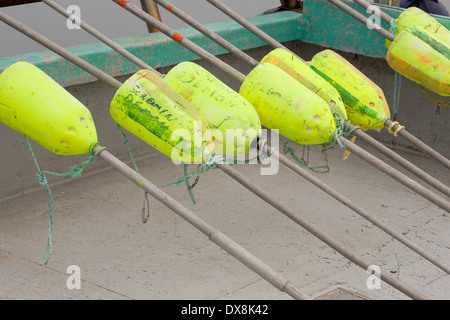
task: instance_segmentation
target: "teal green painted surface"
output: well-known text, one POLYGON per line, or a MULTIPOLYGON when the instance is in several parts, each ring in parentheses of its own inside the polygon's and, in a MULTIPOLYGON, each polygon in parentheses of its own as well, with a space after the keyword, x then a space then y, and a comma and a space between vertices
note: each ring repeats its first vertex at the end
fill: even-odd
MULTIPOLYGON (((303 41, 316 44, 338 50, 370 56, 374 57, 385 58, 387 51, 385 47, 385 38, 350 16, 325 0, 305 0, 304 4, 303 19, 302 23, 304 28, 301 39, 303 41)), ((380 5, 381 9, 395 19, 404 9, 395 7, 380 5)), ((367 17, 371 15, 366 13, 366 10, 352 1, 344 0, 343 1, 367 17)), ((433 16, 442 24, 450 29, 450 18, 441 16, 433 16)), ((381 26, 389 31, 389 25, 381 20, 381 26)))
MULTIPOLYGON (((175 65, 183 61, 192 61, 200 58, 187 49, 160 33, 153 33, 124 38, 115 41, 150 65, 156 68, 175 65)), ((45 72, 63 86, 75 85, 95 81, 94 77, 65 60, 50 51, 45 51, 9 57, 0 58, 0 71, 12 64, 19 61, 26 61, 35 65, 45 72)), ((116 76, 132 74, 140 69, 101 42, 65 48, 111 75, 116 76)), ((301 38, 302 29, 301 22, 302 15, 294 12, 282 12, 269 15, 261 15, 248 19, 267 33, 281 42, 295 40, 301 38)), ((211 29, 234 44, 240 49, 245 50, 265 46, 266 44, 234 21, 228 21, 206 25, 211 29)), ((192 28, 184 28, 176 31, 215 55, 227 53, 224 49, 192 28)))

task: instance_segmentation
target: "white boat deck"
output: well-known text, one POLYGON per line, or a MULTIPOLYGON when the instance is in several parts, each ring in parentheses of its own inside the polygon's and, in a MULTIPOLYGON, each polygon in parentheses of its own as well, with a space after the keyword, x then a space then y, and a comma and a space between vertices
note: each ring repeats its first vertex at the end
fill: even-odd
MULTIPOLYGON (((278 290, 210 241, 200 232, 152 197, 148 224, 142 224, 141 214, 144 192, 116 171, 112 169, 69 180, 65 183, 51 186, 55 201, 55 218, 53 236, 53 253, 49 263, 44 265, 48 225, 48 208, 44 189, 0 203, 0 299, 198 299, 205 300, 252 299, 283 300, 292 298, 278 290), (73 264, 80 268, 81 289, 69 289, 67 268, 73 264)), ((219 170, 212 170, 201 177, 198 185, 194 188, 197 204, 192 203, 184 186, 163 188, 166 192, 279 272, 307 295, 320 299, 410 299, 382 281, 380 289, 368 289, 367 284, 369 273, 349 261, 219 170)), ((360 255, 431 299, 450 299, 450 276, 302 178, 281 165, 277 175, 261 177, 258 165, 241 165, 236 168, 320 228, 360 255)), ((450 220, 447 213, 354 155, 342 162, 342 151, 335 147, 327 151, 331 174, 316 174, 321 179, 426 250, 450 265, 450 220)), ((176 166, 162 154, 138 161, 141 174, 156 184, 165 184, 178 178, 183 174, 182 166, 176 166)), ((446 184, 450 185, 450 172, 433 160, 410 154, 403 154, 411 161, 446 184)), ((324 165, 319 148, 311 150, 311 164, 324 165)), ((297 144, 297 151, 300 156, 302 148, 297 144)), ((371 149, 357 140, 358 145, 371 149)))

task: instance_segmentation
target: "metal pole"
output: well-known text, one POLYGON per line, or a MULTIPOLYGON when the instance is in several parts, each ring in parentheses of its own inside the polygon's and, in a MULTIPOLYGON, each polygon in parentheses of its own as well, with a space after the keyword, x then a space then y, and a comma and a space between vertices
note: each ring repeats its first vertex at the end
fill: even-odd
MULTIPOLYGON (((375 31, 390 41, 394 41, 395 37, 393 34, 388 31, 372 21, 371 21, 365 16, 346 4, 339 0, 326 0, 328 1, 346 13, 362 23, 363 24, 367 25, 371 24, 374 31, 375 31)), ((206 0, 209 1, 211 0, 206 0)))
MULTIPOLYGON (((446 185, 436 179, 422 170, 387 147, 378 141, 374 139, 369 135, 362 130, 358 129, 353 131, 353 134, 373 147, 409 171, 449 197, 450 197, 450 188, 446 185)), ((351 124, 347 127, 351 130, 356 128, 351 124)))
MULTIPOLYGON (((80 20, 80 27, 89 33, 96 38, 104 43, 139 67, 145 69, 150 70, 161 76, 161 74, 154 69, 149 65, 134 55, 129 52, 106 36, 100 32, 84 22, 84 21, 80 20)), ((41 0, 46 4, 61 14, 66 17, 70 17, 71 15, 67 10, 60 6, 53 0, 41 0)))
POLYGON ((225 71, 229 75, 240 82, 244 82, 245 76, 241 73, 234 69, 229 67, 226 63, 217 58, 213 55, 204 49, 199 47, 191 41, 168 27, 145 12, 138 7, 129 2, 124 3, 118 0, 111 0, 114 2, 124 8, 131 13, 150 24, 166 35, 186 48, 191 51, 198 55, 202 58, 210 62, 214 65, 220 69, 225 71))
POLYGON ((232 256, 241 262, 275 287, 281 291, 286 293, 292 297, 299 300, 312 300, 309 296, 299 290, 288 281, 279 273, 249 252, 220 231, 214 228, 206 222, 150 182, 142 176, 119 160, 106 150, 101 151, 102 147, 95 147, 94 152, 100 152, 97 156, 103 160, 141 188, 150 194, 200 231, 208 237, 208 239, 226 251, 232 256))
POLYGON ((443 165, 448 169, 450 169, 450 160, 446 158, 442 155, 433 149, 404 129, 402 131, 400 126, 396 124, 394 125, 392 120, 387 120, 384 125, 387 129, 392 125, 393 125, 392 130, 394 132, 400 129, 398 135, 402 137, 430 156, 443 165))
MULTIPOLYGON (((142 9, 156 19, 162 22, 161 18, 157 4, 152 0, 140 0, 141 2, 142 9)), ((152 26, 147 24, 148 32, 153 33, 158 32, 158 30, 152 26)))
MULTIPOLYGON (((331 237, 298 215, 291 208, 284 204, 230 166, 226 164, 218 164, 219 168, 251 191, 283 213, 320 239, 354 263, 367 270, 372 264, 361 257, 353 253, 331 237)), ((406 295, 414 299, 426 300, 428 298, 402 282, 381 270, 381 279, 406 295)), ((33 35, 32 30, 19 22, 0 11, 0 20, 1 20, 20 31, 27 29, 26 35, 33 35)), ((90 67, 98 70, 97 74, 102 77, 98 78, 112 85, 117 81, 107 74, 91 65, 90 67), (114 81, 106 80, 111 77, 114 81)), ((128 174, 133 172, 140 180, 134 182, 146 186, 150 183, 131 169, 128 174)), ((147 191, 161 201, 168 196, 163 193, 158 193, 153 190, 147 191)), ((69 61, 76 64, 79 58, 65 49, 69 61)), ((52 42, 40 35, 40 40, 45 39, 42 43, 52 42)), ((51 47, 55 48, 60 47, 54 43, 51 47)), ((176 204, 166 204, 171 206, 176 204)), ((285 287, 287 286, 285 281, 285 287)))
POLYGON ((281 48, 290 52, 296 56, 299 59, 304 62, 306 62, 301 58, 296 55, 296 54, 286 47, 273 38, 268 35, 252 24, 245 19, 236 12, 219 1, 213 0, 206 0, 227 15, 232 19, 240 24, 249 31, 254 34, 273 48, 281 48))
MULTIPOLYGON (((342 203, 387 233, 400 241, 417 253, 449 274, 449 268, 437 258, 432 256, 419 247, 414 244, 405 237, 404 237, 379 221, 353 202, 326 185, 303 168, 288 160, 286 157, 282 156, 277 152, 272 155, 278 159, 288 167, 329 194, 342 203)), ((82 27, 86 27, 92 35, 96 36, 98 33, 102 36, 101 38, 105 37, 105 42, 108 46, 110 43, 120 48, 119 52, 123 50, 132 57, 129 58, 136 57, 119 46, 112 40, 104 36, 95 29, 86 24, 82 21, 80 21, 82 27)), ((48 4, 59 12, 66 14, 64 9, 60 7, 52 0, 44 0, 42 1, 48 4)), ((264 152, 268 152, 266 149, 264 152)))
MULTIPOLYGON (((255 67, 260 63, 255 60, 209 29, 205 27, 199 22, 174 6, 166 0, 154 0, 160 5, 176 16, 190 25, 229 51, 229 52, 234 54, 245 62, 249 63, 250 66, 255 67)), ((408 161, 380 143, 378 141, 366 134, 361 129, 356 129, 355 134, 362 137, 364 141, 375 147, 379 151, 387 156, 397 163, 401 165, 408 170, 448 196, 450 196, 450 188, 408 161)), ((351 128, 355 129, 353 125, 351 128)))
MULTIPOLYGON (((300 175, 307 180, 352 210, 356 213, 376 226, 423 257, 424 258, 450 275, 450 267, 438 258, 430 254, 426 251, 415 244, 404 236, 373 216, 354 202, 338 192, 314 176, 306 169, 297 165, 276 151, 273 151, 271 156, 278 160, 293 171, 300 175)), ((264 152, 268 153, 270 149, 266 144, 264 152)))
MULTIPOLYGON (((381 8, 377 7, 379 8, 380 16, 381 19, 389 24, 390 24, 392 20, 395 20, 385 12, 381 10, 381 8)), ((372 4, 365 0, 352 0, 356 3, 367 10, 370 7, 375 5, 376 4, 372 4)))
MULTIPOLYGON (((390 167, 392 173, 391 177, 402 183, 427 199, 449 212, 450 212, 450 203, 428 190, 410 178, 404 175, 394 168, 390 167)), ((162 23, 157 21, 140 9, 130 3, 126 3, 125 6, 120 5, 136 16, 146 20, 147 22, 152 23, 163 33, 172 38, 175 31, 169 27, 162 23)), ((222 70, 228 73, 239 72, 213 55, 209 54, 205 59, 210 62, 222 68, 222 70)), ((369 162, 380 169, 388 166, 388 165, 367 152, 365 152, 373 158, 377 159, 377 161, 369 162)), ((190 41, 188 48, 197 54, 206 51, 190 41)), ((238 80, 241 81, 245 80, 245 76, 241 74, 238 80)), ((120 2, 117 0, 111 0, 116 3, 120 2)), ((362 153, 354 153, 358 155, 362 153)), ((184 38, 182 39, 186 40, 188 39, 184 38)))
POLYGON ((163 0, 153 0, 161 6, 180 19, 200 32, 213 41, 218 44, 232 54, 236 56, 249 64, 250 66, 255 67, 259 65, 259 62, 250 56, 246 54, 235 46, 206 27, 198 21, 190 16, 167 1, 163 0))
MULTIPOLYGON (((262 188, 238 172, 228 165, 224 164, 218 164, 218 166, 221 170, 244 186, 256 195, 284 214, 292 220, 301 226, 306 230, 318 238, 345 257, 365 270, 367 270, 372 264, 359 255, 353 253, 340 243, 325 233, 305 219, 300 216, 288 206, 276 199, 262 188)), ((405 294, 415 299, 426 299, 423 295, 417 292, 384 271, 381 271, 381 279, 395 288, 396 288, 405 294)))
POLYGON ((368 152, 357 146, 345 138, 341 137, 339 139, 342 144, 351 152, 393 178, 394 179, 421 195, 442 209, 447 210, 445 211, 450 212, 450 203, 424 187, 418 183, 397 170, 387 164, 379 159, 368 152))
MULTIPOLYGON (((280 43, 274 39, 269 36, 265 33, 251 24, 236 12, 226 6, 218 0, 206 0, 225 13, 230 17, 251 31, 274 48, 282 48, 292 52, 280 43), (271 43, 267 42, 269 37, 271 43)), ((399 134, 408 141, 448 168, 450 168, 450 161, 431 148, 421 141, 403 129, 399 134)), ((352 16, 353 16, 351 12, 355 12, 362 22, 362 23, 366 24, 368 19, 350 7, 346 6, 353 11, 345 11, 352 16)), ((383 36, 391 38, 389 40, 393 41, 393 35, 384 29, 381 31, 383 36)), ((389 120, 384 124, 387 129, 390 125, 393 122, 389 120)), ((333 1, 333 4, 339 2, 337 1, 333 1)), ((303 61, 300 57, 299 59, 303 61)))

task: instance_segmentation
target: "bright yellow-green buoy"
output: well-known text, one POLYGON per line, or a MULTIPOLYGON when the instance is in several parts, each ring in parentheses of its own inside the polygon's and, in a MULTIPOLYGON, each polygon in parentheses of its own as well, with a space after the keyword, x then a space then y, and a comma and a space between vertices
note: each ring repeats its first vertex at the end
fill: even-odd
POLYGON ((443 96, 450 96, 450 49, 448 45, 423 29, 415 26, 410 26, 398 34, 389 48, 387 56, 387 61, 390 67, 409 79, 443 96))
POLYGON ((306 145, 327 143, 331 141, 333 135, 336 130, 336 122, 333 114, 330 108, 326 102, 281 69, 269 63, 262 63, 253 69, 247 76, 240 89, 239 93, 249 101, 255 108, 259 115, 263 125, 271 129, 278 130, 280 134, 298 143, 306 145))
POLYGON ((64 155, 73 155, 89 153, 91 148, 97 141, 97 135, 95 125, 88 109, 45 73, 30 63, 24 62, 18 62, 5 69, 0 75, 0 121, 15 130, 22 133, 44 147, 57 154, 64 155))
POLYGON ((310 67, 326 80, 338 91, 345 105, 348 118, 353 125, 358 126, 362 129, 377 129, 382 128, 385 122, 390 116, 389 108, 383 91, 374 83, 351 64, 342 57, 333 51, 329 50, 324 50, 314 56, 312 60, 307 63, 310 67))
POLYGON ((214 150, 212 142, 205 134, 208 130, 207 121, 191 106, 154 72, 147 70, 141 70, 128 79, 116 93, 111 103, 110 112, 113 119, 119 124, 176 162, 195 163, 200 163, 209 159, 214 150))
POLYGON ((304 62, 299 59, 289 52, 281 48, 277 48, 265 56, 261 61, 261 63, 268 62, 280 68, 327 102, 330 107, 344 119, 347 120, 347 113, 343 102, 339 94, 336 89, 314 71, 304 62))
POLYGON ((183 62, 174 67, 165 75, 164 80, 167 83, 176 91, 206 119, 213 139, 216 153, 232 158, 249 153, 250 148, 261 134, 261 123, 258 114, 253 107, 248 101, 209 72, 197 64, 190 62, 183 62))

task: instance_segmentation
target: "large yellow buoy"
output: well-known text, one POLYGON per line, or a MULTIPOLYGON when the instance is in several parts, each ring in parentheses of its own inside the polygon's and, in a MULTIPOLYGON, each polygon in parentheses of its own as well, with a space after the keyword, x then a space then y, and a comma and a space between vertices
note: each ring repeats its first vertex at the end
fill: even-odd
POLYGON ((339 93, 345 105, 348 118, 353 125, 358 126, 362 129, 377 129, 382 128, 385 122, 390 116, 390 111, 384 93, 380 88, 345 59, 333 51, 329 50, 324 50, 314 56, 308 64, 311 68, 331 84, 339 93))
POLYGON ((390 46, 387 55, 387 61, 390 67, 409 79, 441 95, 446 96, 450 96, 450 49, 448 45, 423 29, 415 26, 410 26, 398 34, 393 42, 390 46))
POLYGON ((97 132, 91 114, 88 109, 56 82, 37 67, 27 62, 18 62, 5 69, 0 75, 0 121, 15 130, 22 133, 44 147, 57 154, 64 155, 73 155, 89 153, 91 148, 97 141, 97 132))
POLYGON ((268 62, 280 68, 327 102, 330 107, 344 119, 347 120, 347 113, 343 102, 339 94, 336 89, 314 71, 305 63, 286 50, 279 48, 277 48, 265 56, 261 61, 261 63, 268 62))
POLYGON ((208 130, 207 121, 191 106, 155 73, 148 70, 141 70, 128 79, 117 91, 111 103, 110 112, 113 119, 126 129, 175 161, 189 163, 200 163, 207 160, 214 151, 212 142, 205 134, 208 130))
MULTIPOLYGON (((415 26, 424 30, 431 34, 435 37, 442 41, 446 46, 450 45, 450 30, 448 29, 427 13, 420 9, 416 7, 409 7, 402 12, 393 22, 394 28, 396 34, 399 34, 403 31, 410 26, 415 26)), ((390 49, 391 41, 387 40, 386 39, 386 48, 390 49)))
POLYGON ((263 125, 271 129, 278 129, 280 134, 298 143, 306 145, 327 143, 331 141, 333 135, 336 130, 336 122, 332 111, 326 102, 281 69, 269 63, 262 63, 256 67, 250 72, 241 86, 239 93, 249 101, 255 108, 259 115, 263 125))
POLYGON ((197 64, 190 62, 183 62, 174 67, 165 75, 164 80, 167 83, 176 91, 207 120, 210 131, 214 141, 215 152, 226 156, 232 158, 249 153, 250 145, 255 145, 253 142, 261 135, 261 123, 258 115, 254 108, 248 101, 209 72, 197 64))

